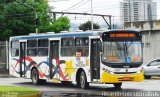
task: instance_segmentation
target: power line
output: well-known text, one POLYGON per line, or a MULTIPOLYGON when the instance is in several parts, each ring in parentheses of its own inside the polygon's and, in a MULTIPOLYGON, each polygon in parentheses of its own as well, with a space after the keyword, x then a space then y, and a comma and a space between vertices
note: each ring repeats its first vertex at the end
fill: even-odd
POLYGON ((87 0, 87 1, 78 6, 73 9, 70 10, 74 10, 83 5, 89 1, 91 0, 87 0))
POLYGON ((83 0, 70 7, 63 11, 66 11, 82 3, 83 2, 85 1, 83 0))

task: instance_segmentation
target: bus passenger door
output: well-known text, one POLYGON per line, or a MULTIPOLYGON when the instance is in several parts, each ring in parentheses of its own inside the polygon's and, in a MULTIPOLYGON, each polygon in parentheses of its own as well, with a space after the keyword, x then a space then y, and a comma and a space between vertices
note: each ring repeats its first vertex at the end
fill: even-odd
POLYGON ((90 64, 91 74, 91 81, 98 81, 100 78, 100 43, 101 45, 100 39, 91 39, 91 49, 90 56, 90 60, 91 66, 90 64))
POLYGON ((59 79, 59 40, 53 40, 51 41, 50 42, 50 52, 49 56, 50 70, 50 79, 56 78, 59 79))
POLYGON ((25 77, 26 71, 26 59, 25 61, 26 53, 26 42, 20 42, 20 59, 19 57, 20 61, 20 77, 25 77))

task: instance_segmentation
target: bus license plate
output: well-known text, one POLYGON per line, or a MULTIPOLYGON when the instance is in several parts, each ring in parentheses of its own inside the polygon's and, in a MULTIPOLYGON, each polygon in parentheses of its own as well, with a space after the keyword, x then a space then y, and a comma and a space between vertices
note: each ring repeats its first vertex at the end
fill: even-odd
POLYGON ((123 80, 130 80, 132 78, 128 77, 123 77, 123 80))

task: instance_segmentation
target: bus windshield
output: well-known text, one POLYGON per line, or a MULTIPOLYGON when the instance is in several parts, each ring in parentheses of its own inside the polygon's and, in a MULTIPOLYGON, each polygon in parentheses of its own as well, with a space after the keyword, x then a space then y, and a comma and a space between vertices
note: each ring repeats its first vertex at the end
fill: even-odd
POLYGON ((120 41, 122 42, 118 41, 114 42, 113 41, 109 42, 110 41, 105 41, 104 44, 104 51, 102 55, 102 60, 103 62, 112 63, 133 63, 142 62, 142 54, 141 45, 141 41, 120 41))

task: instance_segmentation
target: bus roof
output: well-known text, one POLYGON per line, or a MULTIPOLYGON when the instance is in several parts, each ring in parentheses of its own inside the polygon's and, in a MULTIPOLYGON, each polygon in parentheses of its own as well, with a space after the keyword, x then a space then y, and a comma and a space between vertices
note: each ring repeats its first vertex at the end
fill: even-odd
POLYGON ((64 33, 50 34, 38 34, 32 35, 18 36, 10 37, 11 42, 12 41, 15 40, 19 40, 34 39, 39 39, 54 38, 58 38, 73 37, 81 37, 94 36, 98 36, 100 32, 101 31, 93 31, 95 32, 91 31, 87 31, 89 32, 74 32, 64 33))
POLYGON ((138 32, 140 31, 132 30, 127 30, 121 29, 123 30, 117 29, 113 29, 115 30, 101 31, 87 31, 83 32, 85 31, 81 32, 75 32, 61 33, 53 34, 49 34, 45 33, 47 34, 43 34, 39 33, 41 34, 30 35, 18 36, 10 37, 10 41, 19 40, 36 39, 41 39, 54 38, 58 38, 73 37, 80 37, 95 36, 99 36, 104 32, 109 32, 124 31, 129 31, 133 32, 131 31, 138 32))

